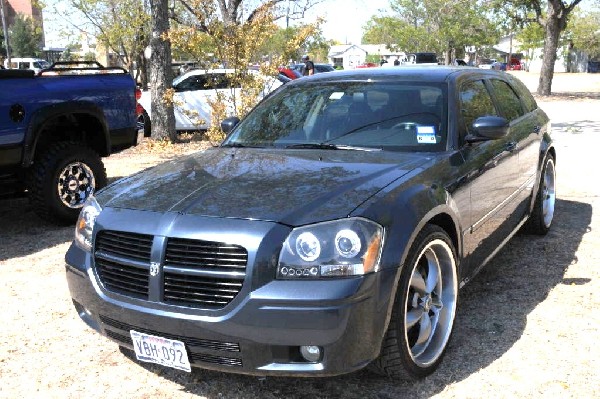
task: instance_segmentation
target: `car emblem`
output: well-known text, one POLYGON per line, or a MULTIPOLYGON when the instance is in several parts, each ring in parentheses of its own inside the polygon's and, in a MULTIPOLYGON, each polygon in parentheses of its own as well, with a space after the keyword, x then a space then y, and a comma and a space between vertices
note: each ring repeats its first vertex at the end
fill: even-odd
POLYGON ((160 263, 156 262, 151 262, 150 267, 150 276, 153 276, 151 277, 158 276, 160 263))

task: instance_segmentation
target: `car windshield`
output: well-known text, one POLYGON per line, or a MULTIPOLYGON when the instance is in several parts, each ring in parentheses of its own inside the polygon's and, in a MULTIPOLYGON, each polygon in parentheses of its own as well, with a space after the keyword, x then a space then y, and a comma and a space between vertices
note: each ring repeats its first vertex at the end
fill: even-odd
POLYGON ((442 151, 446 149, 447 123, 447 95, 445 85, 436 83, 398 83, 361 81, 357 82, 315 82, 286 86, 257 106, 234 130, 223 143, 224 146, 249 147, 344 149, 356 149, 396 151, 442 151))

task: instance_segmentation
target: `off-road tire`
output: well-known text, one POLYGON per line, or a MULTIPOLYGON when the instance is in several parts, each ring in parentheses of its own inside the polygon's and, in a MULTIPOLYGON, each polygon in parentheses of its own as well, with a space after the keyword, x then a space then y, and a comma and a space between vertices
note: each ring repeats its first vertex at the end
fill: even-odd
MULTIPOLYGON (((456 252, 449 236, 442 228, 434 225, 426 225, 422 231, 418 234, 410 250, 400 275, 397 291, 388 328, 383 340, 380 355, 369 366, 371 371, 399 380, 415 380, 431 374, 439 365, 445 353, 451 334, 457 307, 458 295, 457 261, 456 252), (432 357, 424 363, 420 355, 415 355, 412 351, 416 344, 411 348, 409 336, 416 324, 406 327, 407 321, 408 303, 417 302, 417 295, 411 287, 413 275, 423 264, 423 258, 429 249, 441 256, 441 260, 445 265, 441 274, 443 278, 449 277, 452 284, 444 284, 444 296, 448 288, 453 299, 436 310, 447 316, 443 325, 439 322, 431 334, 431 343, 424 345, 426 349, 423 355, 432 357), (443 313, 442 307, 447 307, 448 313, 443 313), (452 276, 443 276, 449 272, 452 276), (437 337, 441 343, 437 345, 437 337), (442 335, 436 335, 440 330, 442 335)), ((428 315, 432 313, 427 305, 427 311, 421 310, 423 315, 429 319, 428 315)), ((431 292, 429 298, 434 296, 431 292)))
MULTIPOLYGON (((71 224, 76 221, 86 196, 92 193, 107 185, 107 175, 100 156, 92 149, 78 142, 58 142, 52 144, 37 156, 29 172, 28 186, 30 201, 34 210, 41 218, 57 224, 71 224), (61 177, 70 165, 78 165, 91 175, 90 178, 81 179, 81 184, 86 187, 86 195, 82 197, 75 193, 76 198, 71 205, 65 204, 65 193, 62 198, 59 184, 61 177)), ((75 177, 73 184, 77 183, 75 177)), ((65 182, 62 186, 66 186, 65 182)))
POLYGON ((554 218, 554 212, 556 196, 556 181, 555 160, 552 154, 548 154, 544 161, 542 171, 533 209, 529 218, 523 227, 523 231, 529 234, 546 235, 550 229, 554 218))

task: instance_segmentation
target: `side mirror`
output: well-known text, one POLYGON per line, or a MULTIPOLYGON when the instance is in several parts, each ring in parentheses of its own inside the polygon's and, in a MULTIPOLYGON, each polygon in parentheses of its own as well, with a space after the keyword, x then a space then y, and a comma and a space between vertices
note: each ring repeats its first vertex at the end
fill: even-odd
POLYGON ((229 117, 223 120, 220 124, 220 126, 223 132, 227 134, 231 132, 240 121, 239 117, 234 116, 233 117, 229 117))
POLYGON ((472 125, 472 129, 476 134, 469 134, 464 138, 468 142, 475 142, 500 139, 508 134, 509 130, 509 121, 504 118, 495 116, 485 116, 476 119, 472 125))

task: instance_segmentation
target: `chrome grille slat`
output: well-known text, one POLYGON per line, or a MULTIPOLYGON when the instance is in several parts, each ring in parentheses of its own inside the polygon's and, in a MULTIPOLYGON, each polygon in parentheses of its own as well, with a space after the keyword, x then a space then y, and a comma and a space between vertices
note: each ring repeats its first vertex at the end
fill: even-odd
POLYGON ((144 261, 149 261, 153 237, 149 235, 138 234, 134 233, 109 231, 103 230, 97 234, 95 249, 97 251, 103 251, 113 255, 144 261))

